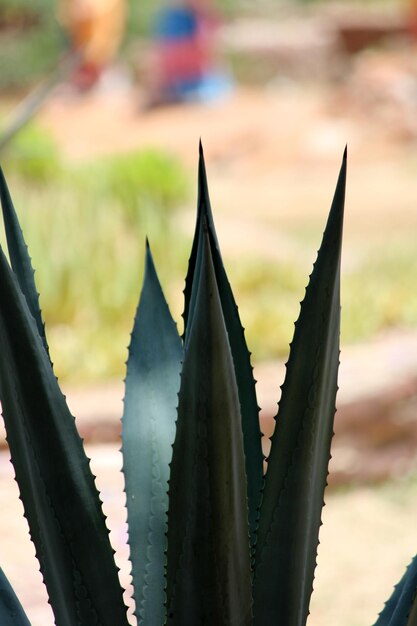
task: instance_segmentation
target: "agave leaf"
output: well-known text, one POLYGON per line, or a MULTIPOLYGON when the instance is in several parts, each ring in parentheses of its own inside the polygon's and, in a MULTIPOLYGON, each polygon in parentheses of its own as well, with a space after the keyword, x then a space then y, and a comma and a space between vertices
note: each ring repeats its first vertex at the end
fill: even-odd
POLYGON ((322 243, 296 325, 270 454, 260 517, 256 555, 254 590, 254 625, 304 626, 307 618, 313 582, 324 489, 326 484, 333 426, 339 357, 340 310, 340 262, 346 171, 346 156, 345 152, 333 202, 322 243))
POLYGON ((165 590, 166 532, 168 497, 169 464, 172 456, 172 445, 174 441, 181 365, 183 353, 182 343, 164 297, 155 269, 151 253, 147 244, 145 276, 132 334, 127 366, 126 387, 123 421, 123 469, 125 477, 130 545, 136 615, 143 626, 160 626, 164 623, 165 607, 165 590))
POLYGON ((176 437, 173 450, 169 495, 167 583, 168 613, 167 623, 180 626, 207 624, 245 626, 251 624, 251 584, 249 530, 247 515, 247 492, 240 408, 234 367, 222 311, 210 249, 208 233, 203 238, 203 256, 199 275, 194 276, 198 286, 192 325, 189 331, 181 379, 176 437))
POLYGON ((191 313, 192 306, 192 295, 194 280, 194 274, 198 275, 201 262, 201 253, 202 247, 201 236, 203 232, 203 222, 205 222, 210 231, 215 244, 215 248, 220 257, 220 252, 214 225, 208 189, 206 172, 203 149, 201 139, 199 145, 198 187, 197 212, 197 218, 187 274, 185 282, 184 297, 184 311, 183 315, 184 321, 184 335, 189 325, 188 320, 191 313))
POLYGON ((417 596, 416 591, 417 585, 415 588, 415 594, 412 606, 409 615, 407 623, 407 626, 417 626, 417 596))
POLYGON ((25 295, 29 309, 35 320, 40 335, 46 350, 49 354, 44 325, 39 304, 39 295, 36 288, 34 277, 34 272, 28 250, 13 204, 2 169, 0 167, 0 194, 7 244, 11 265, 19 284, 21 291, 25 295))
POLYGON ((197 293, 195 276, 200 272, 203 254, 204 224, 206 225, 216 281, 219 293, 222 311, 227 331, 234 364, 241 411, 248 493, 249 518, 252 546, 255 542, 256 532, 263 480, 263 458, 259 420, 259 410, 257 402, 253 370, 238 310, 223 263, 217 238, 211 209, 203 151, 200 142, 198 208, 196 226, 186 283, 184 317, 186 338, 191 327, 197 293))
POLYGON ((1 626, 30 626, 30 623, 14 591, 3 570, 0 567, 0 622, 1 626))
POLYGON ((378 619, 374 626, 417 626, 417 554, 413 559, 400 581, 395 588, 391 596, 380 614, 378 619))
POLYGON ((59 387, 26 300, 1 248, 0 251, 0 379, 1 401, 9 446, 22 501, 48 593, 58 626, 94 626, 127 626, 126 612, 99 497, 78 432, 59 387))

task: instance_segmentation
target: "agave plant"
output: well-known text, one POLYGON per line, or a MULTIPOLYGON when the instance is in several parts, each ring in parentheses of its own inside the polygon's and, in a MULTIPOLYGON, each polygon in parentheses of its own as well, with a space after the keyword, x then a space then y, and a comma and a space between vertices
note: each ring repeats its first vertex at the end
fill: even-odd
MULTIPOLYGON (((238 311, 223 265, 210 205, 203 155, 200 148, 198 212, 185 289, 184 334, 181 338, 167 306, 147 243, 145 275, 129 348, 123 421, 122 447, 134 595, 138 624, 145 626, 200 626, 305 626, 308 616, 333 428, 339 356, 340 301, 340 263, 346 168, 345 153, 324 236, 296 325, 265 475, 254 377, 238 311)), ((0 395, 12 462, 40 567, 58 626, 128 626, 117 570, 98 493, 76 426, 53 373, 31 262, 3 175, 0 188, 9 259, 0 251, 0 395)), ((378 626, 415 626, 417 622, 417 562, 415 558, 377 621, 378 626)), ((0 569, 0 625, 27 626, 29 621, 0 569)))

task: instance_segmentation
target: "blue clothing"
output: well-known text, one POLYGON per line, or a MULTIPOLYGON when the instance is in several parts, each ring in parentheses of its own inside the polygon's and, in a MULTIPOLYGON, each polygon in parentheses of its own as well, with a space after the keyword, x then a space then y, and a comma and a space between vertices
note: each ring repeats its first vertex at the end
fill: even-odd
POLYGON ((156 20, 154 32, 154 36, 157 40, 168 41, 172 41, 189 38, 195 35, 198 25, 196 14, 193 10, 182 7, 166 8, 161 11, 156 20))

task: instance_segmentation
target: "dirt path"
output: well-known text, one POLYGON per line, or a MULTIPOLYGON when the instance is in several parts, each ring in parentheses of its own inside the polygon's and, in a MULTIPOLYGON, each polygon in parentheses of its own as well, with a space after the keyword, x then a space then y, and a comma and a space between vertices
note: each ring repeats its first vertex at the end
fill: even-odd
MULTIPOLYGON (((43 111, 40 121, 56 138, 65 154, 74 159, 93 159, 98 155, 153 146, 172 152, 180 158, 194 177, 197 167, 198 139, 203 140, 212 198, 220 237, 227 254, 260 253, 268 257, 303 255, 282 233, 281 225, 299 228, 317 218, 324 220, 331 198, 344 147, 347 142, 349 151, 348 188, 346 217, 345 256, 361 237, 380 239, 417 226, 417 186, 414 181, 414 146, 397 137, 392 128, 374 120, 370 111, 369 116, 358 114, 348 101, 338 100, 333 87, 291 84, 285 87, 259 89, 237 88, 232 96, 213 105, 192 104, 146 111, 139 109, 140 96, 133 91, 89 95, 82 99, 58 94, 43 111)), ((187 230, 193 227, 194 201, 184 215, 183 225, 187 230)))
MULTIPOLYGON (((407 481, 398 490, 398 484, 376 489, 362 488, 345 493, 328 495, 324 509, 314 593, 308 626, 366 626, 374 623, 377 614, 390 594, 394 583, 398 580, 416 549, 417 541, 415 526, 417 515, 417 484, 407 481)), ((7 454, 3 451, 0 455, 0 508, 9 513, 0 517, 0 531, 2 538, 2 566, 11 580, 26 610, 33 626, 52 626, 53 620, 28 534, 7 454)), ((118 564, 121 569, 122 586, 129 586, 129 565, 127 561, 126 531, 122 477, 120 473, 121 459, 116 444, 90 447, 88 451, 102 496, 118 564)))

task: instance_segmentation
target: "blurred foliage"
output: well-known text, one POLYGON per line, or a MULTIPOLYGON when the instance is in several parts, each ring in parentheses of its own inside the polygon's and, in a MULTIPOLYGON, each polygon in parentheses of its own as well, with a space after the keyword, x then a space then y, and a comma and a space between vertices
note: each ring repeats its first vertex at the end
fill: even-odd
MULTIPOLYGON (((176 203, 177 198, 182 198, 186 197, 187 181, 185 175, 180 169, 176 160, 154 149, 119 156, 112 156, 99 163, 99 168, 105 169, 106 187, 112 199, 117 202, 124 208, 126 215, 131 221, 133 226, 140 224, 146 217, 143 213, 143 208, 146 207, 146 212, 154 214, 156 218, 162 215, 166 215, 172 205, 176 203)), ((164 223, 160 223, 160 227, 164 227, 164 223)))
POLYGON ((1 59, 0 88, 18 89, 34 83, 47 72, 54 68, 61 53, 64 48, 64 38, 55 17, 55 0, 0 0, 0 39, 1 59))
POLYGON ((122 374, 132 321, 140 290, 146 234, 149 238, 156 261, 161 258, 161 276, 174 290, 178 288, 178 276, 185 274, 188 248, 179 236, 175 236, 176 244, 172 245, 173 235, 170 230, 172 218, 188 197, 189 187, 187 177, 182 168, 170 155, 152 149, 78 164, 64 162, 52 140, 45 136, 39 142, 40 131, 32 126, 23 131, 18 139, 2 157, 2 162, 33 259, 52 354, 57 356, 56 371, 60 376, 74 380, 103 378, 122 374), (162 184, 156 189, 157 179, 162 184), (136 183, 132 174, 136 171, 136 183))
MULTIPOLYGON (((384 331, 395 328, 411 328, 416 326, 417 314, 417 295, 409 287, 414 284, 417 273, 417 257, 415 253, 415 236, 413 232, 404 233, 388 243, 371 243, 363 245, 356 252, 353 266, 344 268, 342 279, 342 326, 341 335, 342 343, 349 344, 368 340, 384 331)), ((274 357, 286 358, 293 330, 293 325, 299 314, 299 302, 304 297, 306 260, 300 255, 300 264, 291 257, 291 262, 274 261, 257 258, 241 258, 238 264, 233 260, 227 264, 232 285, 237 297, 248 344, 254 355, 254 360, 270 359, 274 357)))
POLYGON ((287 356, 290 338, 293 331, 293 324, 299 313, 299 303, 305 282, 305 272, 294 263, 268 262, 259 258, 248 257, 239 259, 239 263, 229 262, 227 266, 233 290, 239 303, 239 308, 245 328, 246 340, 256 360, 269 359, 277 356, 283 358, 287 356))
POLYGON ((15 135, 12 142, 8 145, 7 150, 4 155, 2 153, 2 162, 5 162, 11 171, 18 172, 20 177, 29 183, 46 183, 58 176, 62 169, 62 165, 59 151, 55 143, 51 137, 32 123, 28 125, 21 131, 15 135))
POLYGON ((343 277, 343 297, 346 304, 344 308, 343 338, 348 342, 366 339, 383 330, 396 327, 411 327, 416 325, 417 315, 417 294, 411 288, 417 274, 417 260, 415 242, 415 233, 405 232, 395 238, 391 237, 389 244, 375 244, 367 247, 363 253, 358 250, 356 265, 343 277))
MULTIPOLYGON (((52 351, 58 375, 75 380, 90 380, 122 375, 133 317, 141 286, 145 236, 149 237, 159 274, 174 316, 181 327, 182 295, 190 242, 179 221, 179 211, 192 203, 188 175, 172 155, 153 149, 97 158, 93 162, 67 163, 51 138, 31 123, 12 142, 2 161, 33 258, 52 351)), ((283 223, 281 235, 290 243, 292 252, 288 259, 265 258, 262 253, 229 258, 225 253, 225 261, 254 359, 286 358, 295 320, 299 313, 299 301, 304 297, 305 277, 314 259, 304 252, 321 238, 318 222, 312 217, 302 221, 283 223)), ((417 318, 417 297, 410 288, 417 274, 414 233, 400 231, 382 242, 360 238, 351 244, 342 279, 342 340, 346 343, 365 340, 391 327, 413 327, 417 318)))

